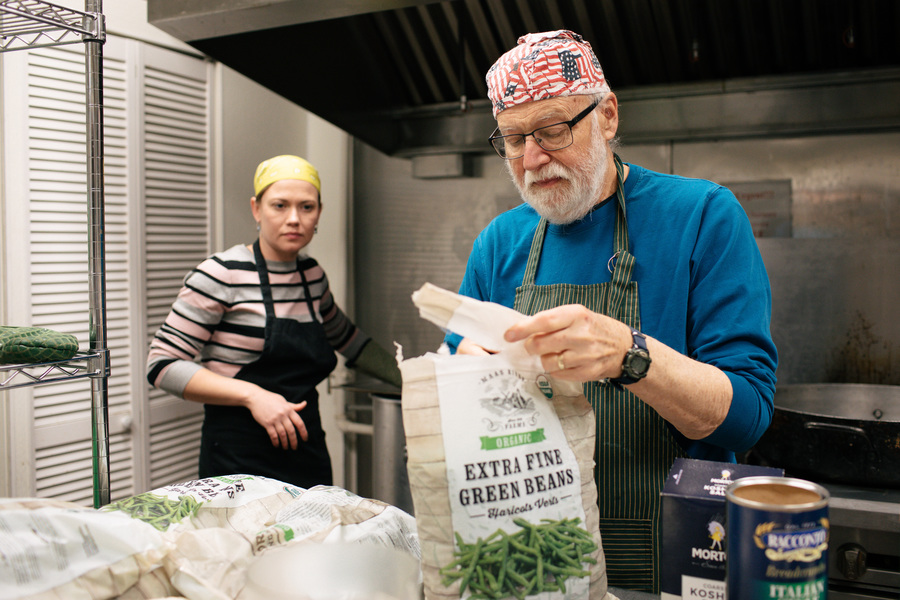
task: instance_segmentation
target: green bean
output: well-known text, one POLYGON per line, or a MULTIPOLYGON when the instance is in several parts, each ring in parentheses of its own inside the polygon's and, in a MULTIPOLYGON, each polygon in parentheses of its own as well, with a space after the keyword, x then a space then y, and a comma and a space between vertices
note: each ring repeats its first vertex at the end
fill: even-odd
POLYGON ((462 579, 460 586, 460 595, 466 588, 469 581, 474 573, 477 566, 481 548, 483 544, 483 540, 479 538, 476 543, 473 553, 473 558, 462 579))
POLYGON ((543 562, 543 557, 540 555, 538 555, 536 569, 536 577, 535 579, 537 587, 537 591, 539 592, 543 591, 544 587, 543 562))
POLYGON ((526 545, 514 538, 510 538, 510 544, 517 550, 522 553, 526 553, 536 556, 540 553, 530 545, 526 545))
POLYGON ((508 566, 509 548, 509 540, 505 532, 502 534, 503 540, 503 546, 501 550, 501 554, 500 569, 497 577, 498 587, 501 591, 503 589, 503 585, 506 580, 506 571, 508 566))
POLYGON ((165 496, 159 496, 150 492, 146 492, 105 506, 103 510, 117 510, 123 512, 136 519, 141 520, 161 531, 165 531, 173 524, 179 522, 189 515, 194 514, 200 505, 192 496, 185 496, 174 501, 165 496))
POLYGON ((598 548, 591 534, 579 526, 581 519, 566 519, 558 521, 544 519, 538 524, 519 519, 513 521, 521 529, 511 534, 499 529, 485 538, 478 538, 474 544, 465 542, 455 531, 456 547, 453 560, 440 568, 441 582, 446 588, 459 581, 459 595, 468 590, 472 598, 493 600, 512 596, 520 600, 529 595, 558 589, 565 594, 567 579, 571 577, 581 578, 590 576, 590 570, 581 565, 598 563, 591 555, 598 548))
POLYGON ((508 574, 509 578, 517 583, 520 587, 525 588, 530 587, 531 583, 527 578, 519 574, 514 571, 509 571, 508 574))
POLYGON ((564 549, 554 549, 552 553, 553 555, 558 557, 564 562, 571 566, 578 568, 580 567, 580 563, 566 553, 564 549))

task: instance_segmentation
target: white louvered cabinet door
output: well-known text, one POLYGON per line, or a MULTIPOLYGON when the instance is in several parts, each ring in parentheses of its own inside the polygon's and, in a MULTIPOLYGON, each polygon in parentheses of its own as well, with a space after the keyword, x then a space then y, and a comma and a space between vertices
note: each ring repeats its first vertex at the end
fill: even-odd
MULTIPOLYGON (((29 205, 29 243, 31 324, 77 335, 81 349, 89 349, 89 321, 87 210, 84 50, 78 45, 29 51, 27 58, 27 137, 29 205)), ((119 496, 133 493, 133 438, 126 425, 133 408, 129 382, 132 372, 132 358, 121 342, 129 327, 123 320, 121 279, 127 268, 127 251, 123 244, 125 197, 116 187, 116 172, 122 173, 122 151, 116 151, 114 139, 124 137, 124 54, 119 44, 112 40, 105 49, 104 71, 105 123, 107 131, 105 168, 111 169, 105 180, 111 183, 105 199, 107 294, 107 345, 113 366, 108 384, 110 447, 111 456, 110 486, 119 496)), ((91 393, 89 379, 33 388, 34 495, 92 505, 93 494, 91 447, 91 393)))
MULTIPOLYGON (((164 320, 181 286, 184 276, 210 254, 210 92, 208 64, 202 60, 147 46, 143 71, 144 131, 142 146, 144 177, 144 199, 143 214, 145 271, 146 325, 147 344, 164 320)), ((159 390, 149 388, 148 405, 149 472, 148 486, 152 488, 196 478, 202 411, 201 405, 175 398, 159 390)))
MULTIPOLYGON (((111 496, 113 500, 196 476, 202 407, 150 389, 144 376, 148 342, 166 315, 186 272, 209 254, 210 156, 209 64, 202 59, 109 35, 104 48, 104 136, 106 323, 111 372, 108 382, 111 496)), ((32 50, 3 64, 13 66, 2 81, 13 93, 4 92, 4 123, 10 123, 10 111, 24 115, 24 121, 5 134, 6 195, 3 199, 6 230, 14 230, 6 251, 3 299, 10 324, 30 324, 75 334, 82 349, 88 349, 87 188, 85 166, 84 52, 79 45, 32 50), (9 189, 18 192, 11 209, 9 189)), ((8 391, 8 419, 0 421, 9 442, 11 493, 20 496, 34 495, 92 505, 90 381, 86 379, 8 391)))

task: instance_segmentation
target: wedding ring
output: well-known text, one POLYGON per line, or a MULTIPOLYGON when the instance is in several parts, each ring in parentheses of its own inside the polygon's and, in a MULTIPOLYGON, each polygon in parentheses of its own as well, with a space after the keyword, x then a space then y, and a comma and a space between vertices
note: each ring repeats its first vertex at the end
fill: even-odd
POLYGON ((564 361, 562 356, 562 352, 557 355, 557 362, 558 370, 561 371, 565 370, 565 366, 564 361))

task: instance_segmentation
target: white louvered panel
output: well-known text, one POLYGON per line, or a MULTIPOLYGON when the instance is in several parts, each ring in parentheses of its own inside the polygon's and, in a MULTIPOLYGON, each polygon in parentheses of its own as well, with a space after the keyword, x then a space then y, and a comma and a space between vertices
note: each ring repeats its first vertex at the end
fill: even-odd
MULTIPOLYGON (((44 498, 53 498, 88 506, 93 506, 92 452, 90 440, 85 440, 36 450, 36 468, 41 475, 37 483, 37 496, 44 498)), ((134 485, 130 474, 132 470, 127 466, 132 462, 131 436, 115 435, 110 437, 110 477, 111 499, 114 500, 133 495, 134 485)))
POLYGON ((150 429, 150 436, 153 452, 150 475, 151 479, 150 487, 154 488, 184 482, 198 477, 198 467, 200 431, 203 416, 201 411, 193 415, 155 424, 150 429))
MULTIPOLYGON (((90 380, 84 379, 41 387, 40 402, 36 389, 34 411, 35 427, 47 427, 70 421, 74 419, 80 419, 89 424, 90 422, 91 396, 90 380)), ((90 435, 89 425, 86 432, 90 435)))
MULTIPOLYGON (((86 349, 88 342, 87 188, 86 166, 83 53, 71 48, 50 48, 29 53, 28 95, 29 107, 29 184, 30 238, 29 257, 32 274, 32 324, 76 335, 81 347, 86 349)), ((47 386, 40 386, 34 389, 34 429, 52 426, 78 419, 88 424, 86 441, 90 449, 90 381, 82 380, 47 386)), ((45 476, 38 466, 36 473, 39 489, 45 476)), ((86 472, 89 478, 91 472, 89 461, 86 472)))
MULTIPOLYGON (((165 318, 186 274, 209 254, 208 217, 208 94, 205 79, 192 78, 153 68, 148 64, 146 70, 146 104, 145 157, 146 193, 145 220, 147 267, 148 334, 152 336, 165 318)), ((204 68, 197 73, 206 76, 204 68)))
MULTIPOLYGON (((174 397, 162 390, 150 386, 148 393, 148 405, 154 407, 166 406, 169 403, 173 401, 174 397)), ((164 412, 161 414, 157 414, 155 420, 151 415, 151 422, 160 422, 172 417, 164 412)), ((155 334, 155 330, 149 334, 151 335, 155 334)))
POLYGON ((147 490, 136 488, 133 475, 134 471, 132 466, 134 461, 133 450, 133 436, 124 434, 110 436, 110 479, 111 501, 115 501, 147 490))
MULTIPOLYGON (((128 177, 126 149, 128 136, 126 112, 127 102, 126 67, 123 53, 105 52, 104 57, 104 184, 107 347, 110 359, 110 376, 107 381, 109 407, 110 451, 110 488, 112 501, 133 495, 145 490, 136 488, 134 476, 135 462, 143 457, 134 457, 133 435, 127 431, 119 433, 124 415, 130 422, 133 418, 132 378, 136 376, 135 369, 142 370, 142 359, 137 359, 131 355, 130 332, 134 330, 129 298, 128 177)), ((119 40, 110 40, 107 45, 110 49, 119 40)))
MULTIPOLYGON (((88 195, 85 146, 84 56, 81 47, 48 49, 35 53, 29 71, 29 157, 32 294, 33 324, 75 334, 83 350, 89 348, 88 221, 88 195)), ((109 409, 120 422, 110 425, 110 480, 113 497, 134 494, 132 436, 121 428, 121 420, 130 416, 132 359, 127 341, 130 328, 127 306, 127 233, 125 181, 125 69, 121 59, 104 56, 104 184, 107 344, 110 354, 111 376, 107 382, 109 409)), ((91 387, 89 379, 35 388, 34 403, 36 494, 91 505, 93 500, 93 471, 91 457, 91 387)))
MULTIPOLYGON (((206 64, 201 60, 156 49, 148 49, 144 69, 144 111, 143 134, 144 199, 143 216, 145 257, 145 292, 148 341, 153 336, 167 315, 187 273, 210 254, 209 217, 210 194, 209 183, 209 96, 206 64)), ((160 390, 151 389, 148 394, 149 415, 150 461, 149 476, 151 489, 196 478, 199 453, 200 429, 203 416, 201 405, 173 398, 160 390)))
MULTIPOLYGON (((130 305, 128 204, 127 189, 129 175, 127 167, 127 122, 126 115, 127 99, 126 64, 116 53, 108 52, 104 54, 104 173, 106 304, 107 345, 110 359, 110 376, 107 382, 110 411, 122 410, 132 414, 132 381, 142 369, 143 357, 132 357, 131 332, 134 328, 130 305)), ((114 453, 111 445, 111 480, 120 482, 111 486, 113 494, 133 495, 139 491, 133 489, 133 465, 114 453), (123 489, 124 477, 128 479, 129 487, 123 489)))
POLYGON ((38 448, 35 454, 36 470, 39 475, 37 479, 37 497, 52 498, 73 502, 89 507, 93 501, 92 456, 90 439, 46 448, 38 448))
MULTIPOLYGON (((110 476, 113 500, 143 491, 151 477, 154 485, 196 478, 202 406, 178 401, 155 389, 145 398, 131 398, 136 386, 143 386, 145 335, 136 343, 135 324, 145 324, 144 333, 155 331, 167 312, 186 272, 209 254, 209 106, 206 62, 196 58, 110 36, 104 58, 104 204, 105 220, 106 328, 111 370, 107 385, 110 414, 110 476), (134 314, 135 286, 127 259, 136 249, 132 218, 145 229, 145 252, 132 256, 148 265, 138 298, 153 298, 147 322, 134 314), (140 100, 128 88, 132 71, 125 61, 127 56, 138 57, 137 72, 144 74, 140 100), (157 405, 137 432, 129 430, 136 403, 157 405), (141 139, 140 170, 132 169, 134 143, 128 139, 141 139), (141 476, 141 490, 135 490, 135 461, 148 465, 141 476), (135 432, 150 443, 150 456, 143 456, 147 446, 132 443, 135 432), (135 44, 139 52, 128 56, 125 43, 135 44), (144 198, 128 197, 138 186, 144 198)), ((83 350, 88 348, 88 194, 85 163, 84 50, 75 46, 43 49, 29 53, 27 81, 28 117, 28 178, 29 248, 32 324, 76 335, 83 350)), ((93 498, 90 419, 91 403, 89 379, 33 388, 36 495, 91 505, 93 498)))

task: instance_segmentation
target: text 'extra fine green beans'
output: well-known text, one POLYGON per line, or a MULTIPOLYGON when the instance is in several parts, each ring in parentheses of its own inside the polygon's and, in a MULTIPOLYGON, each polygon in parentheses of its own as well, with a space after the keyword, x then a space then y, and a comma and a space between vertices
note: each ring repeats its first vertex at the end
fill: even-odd
POLYGON ((184 496, 176 500, 171 500, 167 497, 147 492, 105 506, 103 510, 117 510, 127 513, 133 518, 146 522, 161 531, 166 531, 171 524, 180 522, 186 517, 195 513, 201 504, 191 496, 184 496))
POLYGON ((456 532, 457 548, 452 562, 441 568, 442 582, 445 588, 460 580, 460 597, 467 588, 474 600, 514 597, 520 600, 530 595, 548 591, 566 592, 565 581, 570 577, 587 577, 591 572, 581 563, 594 564, 598 562, 590 555, 598 549, 589 532, 578 526, 581 520, 576 518, 556 521, 544 518, 539 525, 518 518, 513 521, 522 529, 512 534, 499 529, 484 539, 480 538, 473 544, 464 542, 456 532))

